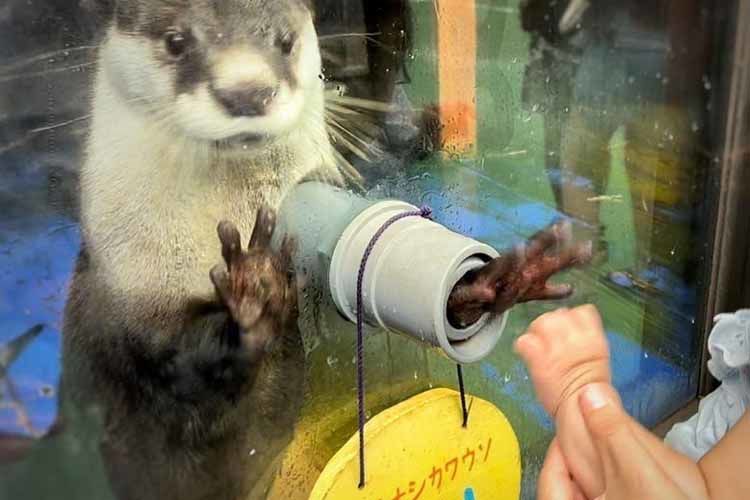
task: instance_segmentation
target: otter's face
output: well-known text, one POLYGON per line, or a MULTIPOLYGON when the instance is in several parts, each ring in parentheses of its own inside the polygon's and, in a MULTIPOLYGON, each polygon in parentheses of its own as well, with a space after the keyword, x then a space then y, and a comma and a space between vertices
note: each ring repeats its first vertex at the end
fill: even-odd
POLYGON ((102 53, 102 63, 112 85, 122 98, 193 139, 232 144, 249 144, 286 133, 315 112, 310 106, 319 106, 321 92, 319 48, 310 10, 302 0, 121 0, 118 4, 107 42, 102 53))

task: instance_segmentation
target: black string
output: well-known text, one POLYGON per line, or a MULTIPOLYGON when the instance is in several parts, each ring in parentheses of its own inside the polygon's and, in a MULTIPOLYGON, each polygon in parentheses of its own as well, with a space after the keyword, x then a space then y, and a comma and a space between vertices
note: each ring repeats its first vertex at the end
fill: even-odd
MULTIPOLYGON (((361 490, 365 485, 365 449, 364 444, 365 410, 364 363, 364 312, 362 288, 366 264, 378 240, 387 229, 394 223, 406 217, 419 216, 430 219, 431 211, 429 207, 423 207, 419 210, 406 212, 394 216, 387 220, 373 236, 365 250, 359 267, 356 288, 356 300, 357 358, 357 386, 358 408, 359 446, 359 482, 358 486, 361 490)), ((465 390, 461 365, 457 363, 457 372, 460 392, 463 422, 461 426, 466 427, 468 423, 468 410, 466 404, 465 390)))
POLYGON ((460 393, 460 397, 462 412, 462 427, 466 428, 468 423, 468 411, 466 401, 464 383, 462 370, 462 366, 460 364, 456 364, 459 387, 460 393))

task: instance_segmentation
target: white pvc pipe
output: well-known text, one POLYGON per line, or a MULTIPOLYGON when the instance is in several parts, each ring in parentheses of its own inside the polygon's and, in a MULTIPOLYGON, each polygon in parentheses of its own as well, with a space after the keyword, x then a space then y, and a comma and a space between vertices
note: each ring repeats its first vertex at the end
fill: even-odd
MULTIPOLYGON (((489 246, 449 230, 436 222, 417 216, 402 218, 389 226, 378 240, 368 260, 363 278, 363 303, 366 322, 404 335, 439 349, 447 356, 458 363, 472 363, 486 357, 496 345, 507 323, 507 313, 493 318, 487 315, 466 329, 457 329, 451 326, 447 318, 447 303, 449 295, 458 281, 469 272, 498 256, 497 251, 489 246)), ((282 214, 298 222, 286 225, 291 232, 305 232, 297 261, 306 263, 307 273, 314 267, 328 276, 316 279, 318 287, 327 285, 336 307, 352 322, 356 322, 356 290, 359 268, 366 248, 375 234, 391 217, 418 208, 402 201, 369 201, 342 190, 315 183, 309 183, 299 187, 282 209, 282 214), (298 215, 290 217, 290 210, 298 215)))
MULTIPOLYGON (((460 279, 470 271, 478 268, 499 255, 493 248, 451 231, 439 224, 417 215, 399 220, 388 227, 376 243, 366 265, 362 289, 364 314, 368 321, 388 330, 404 334, 423 342, 442 349, 447 356, 460 363, 472 363, 488 355, 498 341, 506 320, 506 315, 491 321, 487 314, 473 325, 463 330, 455 329, 448 321, 446 312, 449 294, 460 279)), ((418 210, 414 206, 398 201, 383 201, 366 209, 352 221, 341 236, 333 254, 329 276, 330 291, 339 310, 352 321, 356 321, 356 288, 358 274, 363 254, 374 234, 392 217, 404 212, 418 210)))

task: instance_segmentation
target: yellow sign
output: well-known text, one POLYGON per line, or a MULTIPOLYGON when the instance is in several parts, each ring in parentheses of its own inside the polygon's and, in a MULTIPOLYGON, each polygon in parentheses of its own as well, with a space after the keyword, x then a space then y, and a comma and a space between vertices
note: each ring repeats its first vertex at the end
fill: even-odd
POLYGON ((436 389, 418 395, 379 414, 369 421, 365 430, 366 485, 359 490, 358 433, 354 434, 344 446, 331 460, 321 474, 310 496, 312 500, 518 500, 520 493, 521 467, 519 446, 514 431, 505 417, 496 407, 488 402, 469 396, 470 412, 468 427, 463 429, 459 393, 446 389, 436 389))

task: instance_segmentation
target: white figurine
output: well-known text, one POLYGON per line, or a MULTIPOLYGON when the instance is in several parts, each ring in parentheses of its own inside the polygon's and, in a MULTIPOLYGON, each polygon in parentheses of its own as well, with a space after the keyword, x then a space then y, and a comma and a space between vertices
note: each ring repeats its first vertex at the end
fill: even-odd
POLYGON ((700 402, 698 412, 687 421, 674 425, 664 440, 671 447, 697 461, 720 440, 741 417, 750 404, 750 309, 744 309, 736 312, 719 314, 715 318, 715 324, 708 340, 708 347, 711 358, 708 363, 710 373, 721 382, 720 386, 700 402))

